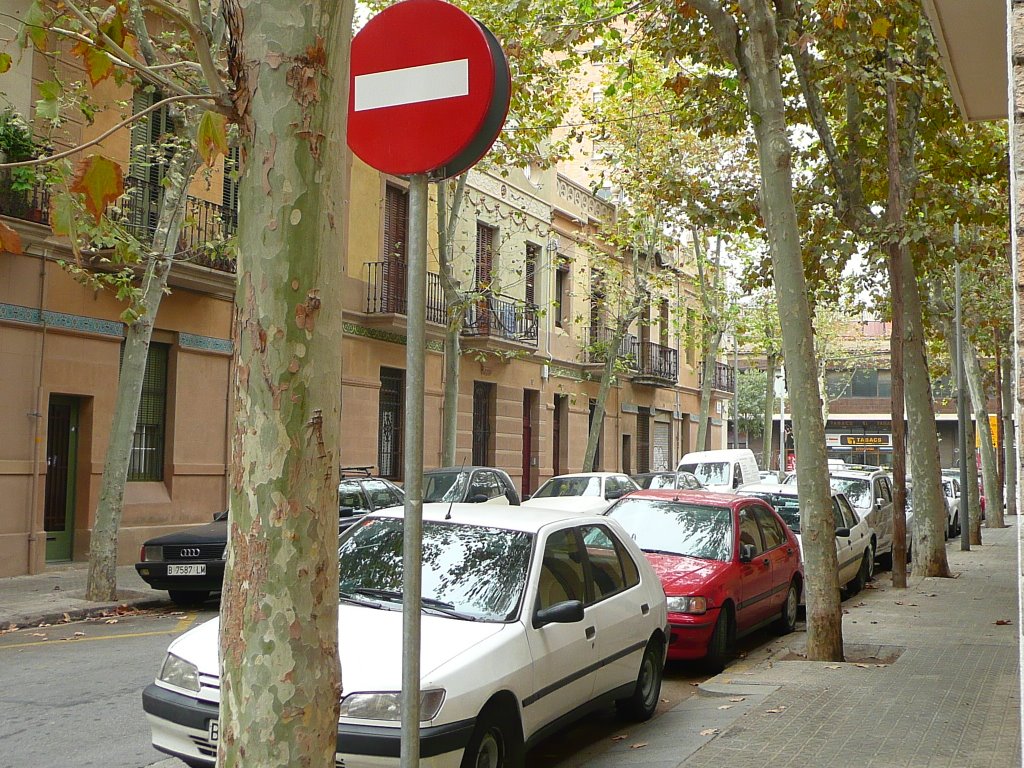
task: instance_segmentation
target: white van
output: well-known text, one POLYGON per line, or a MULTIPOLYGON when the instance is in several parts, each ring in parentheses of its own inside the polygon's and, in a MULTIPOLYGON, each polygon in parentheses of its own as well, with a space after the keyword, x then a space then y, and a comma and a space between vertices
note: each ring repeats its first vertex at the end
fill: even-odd
POLYGON ((680 460, 677 470, 690 472, 696 475, 710 491, 730 493, 742 485, 760 481, 757 462, 753 452, 749 449, 723 449, 688 453, 680 460))

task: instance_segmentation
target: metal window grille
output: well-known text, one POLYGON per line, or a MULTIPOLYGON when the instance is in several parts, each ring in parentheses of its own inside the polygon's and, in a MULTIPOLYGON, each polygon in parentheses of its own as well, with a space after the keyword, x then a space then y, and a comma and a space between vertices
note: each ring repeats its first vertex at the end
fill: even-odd
POLYGON ((472 442, 473 464, 479 466, 491 466, 490 455, 491 419, 491 395, 494 385, 486 382, 474 382, 473 399, 473 429, 472 442))
POLYGON ((379 424, 378 465, 381 476, 393 479, 401 479, 403 464, 403 411, 405 374, 403 370, 381 367, 380 372, 381 385, 379 405, 379 424))
POLYGON ((150 343, 129 464, 128 481, 162 481, 164 476, 164 467, 166 420, 167 378, 169 344, 150 343))

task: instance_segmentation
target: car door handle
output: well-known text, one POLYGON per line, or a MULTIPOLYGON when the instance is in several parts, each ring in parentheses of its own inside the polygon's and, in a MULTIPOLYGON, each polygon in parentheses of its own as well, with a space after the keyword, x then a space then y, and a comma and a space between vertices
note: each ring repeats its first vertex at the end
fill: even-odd
POLYGON ((770 558, 766 557, 762 559, 762 564, 766 567, 770 566, 770 558))
POLYGON ((587 640, 593 640, 596 635, 596 629, 593 625, 585 629, 585 635, 587 640))

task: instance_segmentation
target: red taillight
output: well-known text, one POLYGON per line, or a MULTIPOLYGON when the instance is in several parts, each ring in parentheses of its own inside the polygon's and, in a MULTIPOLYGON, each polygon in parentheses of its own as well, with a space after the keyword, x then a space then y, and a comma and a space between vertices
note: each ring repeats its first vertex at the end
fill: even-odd
POLYGON ((140 561, 144 563, 146 559, 145 555, 146 553, 146 549, 143 545, 140 549, 140 561))

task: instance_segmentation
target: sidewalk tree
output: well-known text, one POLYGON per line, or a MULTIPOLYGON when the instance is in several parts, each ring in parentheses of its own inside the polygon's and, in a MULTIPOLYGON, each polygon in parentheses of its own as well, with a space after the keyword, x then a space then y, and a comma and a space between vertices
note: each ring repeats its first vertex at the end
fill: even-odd
POLYGON ((778 402, 775 392, 775 378, 781 358, 781 330, 777 305, 771 288, 748 285, 756 279, 749 275, 744 275, 744 286, 753 294, 751 301, 742 307, 742 336, 751 353, 756 356, 763 355, 765 359, 765 375, 762 386, 761 401, 762 426, 759 430, 763 437, 761 468, 765 470, 772 469, 773 424, 778 402))
POLYGON ((754 136, 761 176, 759 210, 771 252, 772 270, 782 331, 782 344, 792 402, 798 473, 801 478, 802 537, 805 553, 808 639, 808 658, 819 660, 842 660, 843 650, 834 529, 816 365, 811 345, 812 325, 793 187, 793 151, 788 131, 786 99, 779 56, 782 39, 775 5, 767 0, 742 0, 737 5, 710 0, 691 0, 664 18, 649 23, 649 42, 658 48, 663 60, 679 63, 680 69, 698 60, 707 68, 706 76, 689 81, 686 94, 693 99, 707 97, 708 131, 723 122, 735 123, 736 108, 743 108, 754 136), (732 116, 719 117, 731 106, 732 116))
MULTIPOLYGON (((229 545, 220 623, 221 676, 219 766, 334 765, 340 685, 337 645, 337 481, 341 370, 337 346, 342 335, 340 273, 348 166, 344 142, 348 95, 348 58, 353 6, 349 0, 316 3, 274 1, 213 4, 200 0, 182 5, 125 0, 99 8, 84 8, 67 0, 53 7, 36 3, 26 17, 26 39, 42 48, 51 36, 72 41, 92 80, 130 77, 166 96, 167 103, 198 114, 180 122, 188 127, 188 149, 174 148, 169 173, 187 177, 194 148, 208 160, 227 148, 227 123, 238 125, 241 158, 238 287, 236 297, 235 429, 229 473, 230 502, 229 545)), ((118 194, 112 163, 96 161, 69 186, 96 217, 118 194)), ((171 223, 178 208, 171 188, 186 189, 173 180, 163 192, 164 201, 152 277, 166 267, 166 250, 178 243, 171 223)), ((36 115, 53 119, 62 94, 45 89, 36 115)), ((72 227, 68 210, 57 207, 53 216, 60 226, 72 227)), ((72 92, 84 109, 95 108, 84 88, 72 92)), ((150 324, 156 307, 146 307, 145 316, 150 324)))

